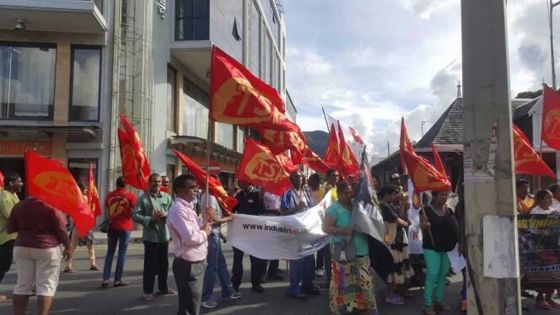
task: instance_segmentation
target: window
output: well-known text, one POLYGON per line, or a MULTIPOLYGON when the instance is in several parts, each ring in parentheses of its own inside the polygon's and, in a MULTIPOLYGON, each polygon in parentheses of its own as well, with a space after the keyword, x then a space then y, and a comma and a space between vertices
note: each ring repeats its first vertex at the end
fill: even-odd
POLYGON ((99 121, 100 82, 101 60, 101 52, 100 48, 72 48, 72 80, 71 103, 69 117, 70 121, 99 121))
POLYGON ((216 143, 217 143, 228 148, 233 150, 234 148, 234 125, 218 122, 215 123, 216 129, 216 143))
POLYGON ((209 0, 176 0, 176 15, 175 38, 177 40, 209 40, 209 0))
POLYGON ((98 181, 97 176, 98 158, 68 158, 68 169, 75 179, 77 183, 83 182, 88 186, 89 180, 89 174, 90 162, 93 166, 93 172, 96 184, 99 192, 100 183, 98 181))
POLYGON ((265 58, 264 59, 264 68, 263 75, 262 79, 269 84, 271 84, 272 73, 271 68, 272 70, 272 45, 271 40, 269 35, 267 34, 265 38, 264 53, 265 58))
POLYGON ((208 129, 209 109, 208 111, 209 98, 207 94, 191 82, 185 78, 183 92, 184 90, 183 121, 183 132, 189 136, 195 136, 201 138, 206 139, 208 134, 208 129))
POLYGON ((251 28, 251 41, 250 64, 250 68, 253 74, 261 78, 260 68, 261 56, 261 17, 258 9, 254 1, 252 5, 251 20, 250 26, 251 28))
POLYGON ((13 45, 0 43, 0 119, 15 119, 52 120, 54 108, 56 49, 54 45, 13 45))
POLYGON ((177 131, 176 117, 177 113, 176 90, 176 70, 168 66, 167 69, 167 129, 173 131, 177 131))
POLYGON ((238 152, 242 153, 244 150, 244 146, 245 132, 244 127, 237 126, 237 152, 238 152))

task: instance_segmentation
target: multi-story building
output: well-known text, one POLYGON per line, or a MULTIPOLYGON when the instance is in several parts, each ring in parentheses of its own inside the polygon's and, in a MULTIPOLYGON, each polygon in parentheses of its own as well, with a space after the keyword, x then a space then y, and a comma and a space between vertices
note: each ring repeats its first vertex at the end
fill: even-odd
POLYGON ((102 178, 102 170, 108 168, 108 156, 103 154, 110 137, 109 106, 111 102, 112 52, 112 11, 107 1, 49 0, 0 0, 0 169, 4 172, 15 171, 24 176, 23 152, 27 150, 35 150, 44 155, 63 161, 80 181, 86 178, 90 162, 96 167, 97 178, 102 178))
POLYGON ((230 184, 243 150, 243 139, 246 133, 255 134, 252 130, 226 124, 209 121, 210 62, 212 45, 216 45, 248 67, 252 72, 277 89, 287 101, 288 115, 295 120, 295 109, 285 89, 285 26, 280 0, 0 0, 0 148, 0 171, 16 171, 24 175, 23 151, 31 149, 64 162, 79 180, 86 179, 89 162, 95 165, 101 195, 113 186, 114 178, 122 172, 116 133, 119 113, 126 113, 138 130, 150 159, 152 170, 174 176, 183 170, 171 149, 179 149, 205 167, 208 133, 211 132, 211 168, 219 170, 220 178, 230 184))
MULTIPOLYGON (((179 163, 170 148, 181 150, 202 166, 206 165, 207 134, 211 131, 211 168, 218 169, 223 182, 231 183, 243 148, 244 133, 252 131, 232 125, 209 121, 210 62, 212 45, 216 45, 245 65, 255 74, 277 89, 286 98, 285 77, 285 26, 280 1, 268 0, 165 0, 153 1, 115 0, 115 26, 115 68, 113 108, 113 120, 118 112, 123 112, 130 116, 141 134, 154 171, 174 175, 181 171, 179 163)), ((116 166, 120 161, 117 150, 111 152, 111 162, 116 166)), ((289 109, 294 114, 296 109, 289 109)))

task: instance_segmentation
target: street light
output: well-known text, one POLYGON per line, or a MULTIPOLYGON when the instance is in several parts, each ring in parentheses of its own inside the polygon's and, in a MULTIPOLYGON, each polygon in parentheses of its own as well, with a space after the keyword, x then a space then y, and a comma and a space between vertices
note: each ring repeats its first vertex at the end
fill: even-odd
POLYGON ((560 5, 560 1, 553 3, 553 0, 549 0, 549 19, 550 41, 551 58, 552 76, 552 86, 555 91, 556 89, 556 82, 555 63, 554 53, 553 40, 553 9, 558 5, 560 5))

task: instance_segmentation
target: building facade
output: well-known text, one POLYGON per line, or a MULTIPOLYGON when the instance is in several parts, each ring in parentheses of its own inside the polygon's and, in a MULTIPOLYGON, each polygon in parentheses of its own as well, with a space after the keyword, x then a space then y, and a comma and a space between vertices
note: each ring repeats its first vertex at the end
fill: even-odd
MULTIPOLYGON (((93 1, 59 0, 46 1, 36 0, 0 0, 0 134, 0 170, 5 173, 14 171, 25 177, 23 153, 28 150, 34 150, 43 155, 57 159, 65 163, 78 180, 86 180, 90 163, 94 165, 98 179, 103 178, 103 171, 109 167, 108 156, 104 155, 110 135, 109 111, 111 102, 112 55, 112 44, 113 12, 104 0, 93 1)), ((100 191, 105 192, 102 185, 100 191)))
MULTIPOLYGON (((227 124, 209 121, 210 62, 212 45, 216 45, 238 60, 263 80, 277 89, 282 96, 286 99, 285 76, 285 26, 279 2, 268 0, 168 0, 151 1, 117 0, 115 4, 115 44, 115 56, 113 118, 119 113, 124 113, 131 117, 143 140, 153 171, 173 176, 182 171, 180 164, 173 153, 172 148, 182 151, 202 166, 206 166, 207 140, 210 131, 211 147, 210 167, 226 185, 231 185, 243 148, 243 139, 247 133, 254 134, 251 130, 227 124)), ((110 155, 111 164, 116 166, 112 175, 120 173, 118 167, 120 160, 117 150, 111 150, 110 155)))

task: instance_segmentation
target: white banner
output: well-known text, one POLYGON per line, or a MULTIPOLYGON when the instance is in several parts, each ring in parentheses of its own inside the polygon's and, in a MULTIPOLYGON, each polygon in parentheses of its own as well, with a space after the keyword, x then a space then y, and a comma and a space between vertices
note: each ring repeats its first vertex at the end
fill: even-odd
POLYGON ((322 220, 325 215, 325 211, 332 202, 330 191, 319 204, 301 213, 287 216, 258 216, 235 214, 233 220, 228 223, 228 240, 232 246, 237 248, 250 255, 263 259, 283 259, 292 260, 302 258, 314 253, 329 243, 331 237, 322 231, 322 220))

